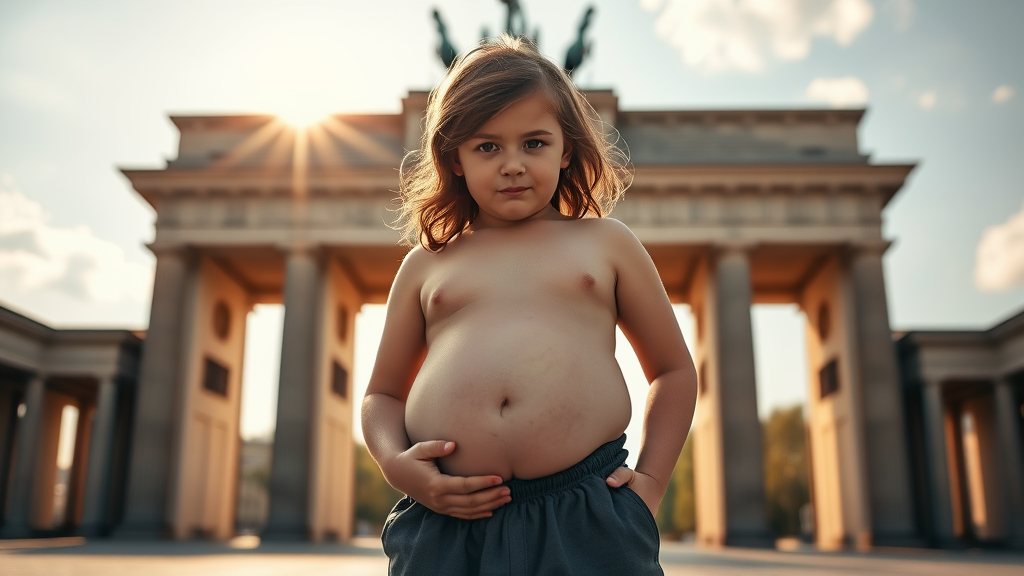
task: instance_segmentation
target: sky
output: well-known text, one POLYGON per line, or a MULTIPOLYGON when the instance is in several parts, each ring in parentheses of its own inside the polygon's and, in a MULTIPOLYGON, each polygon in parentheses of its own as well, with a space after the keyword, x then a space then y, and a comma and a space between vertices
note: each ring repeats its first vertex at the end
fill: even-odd
MULTIPOLYGON (((176 155, 177 134, 167 115, 265 112, 316 117, 335 112, 396 112, 409 89, 428 90, 444 72, 434 53, 438 40, 431 11, 436 5, 457 48, 471 47, 485 27, 495 32, 505 19, 501 2, 481 0, 274 1, 268 0, 91 0, 0 0, 0 304, 56 327, 146 327, 154 259, 144 245, 153 238, 154 212, 132 189, 118 168, 161 168, 176 155)), ((539 29, 541 51, 561 61, 587 4, 597 7, 587 38, 593 43, 590 57, 574 75, 582 88, 613 88, 624 110, 751 108, 867 108, 859 133, 861 150, 875 163, 917 163, 917 168, 884 212, 884 236, 894 242, 884 259, 892 328, 988 328, 1024 308, 1024 66, 1012 63, 1024 50, 1024 3, 1012 1, 816 0, 644 0, 544 2, 521 0, 530 29, 539 29)), ((757 306, 752 310, 760 413, 804 400, 807 388, 802 315, 794 306, 757 306)), ((250 317, 242 436, 266 435, 273 425, 281 309, 259 306, 250 317)), ((356 387, 364 386, 380 327, 379 308, 358 315, 356 387)), ((634 398, 642 398, 645 383, 636 380, 625 350, 622 361, 634 398)), ((684 307, 678 313, 692 343, 692 321, 684 307)))

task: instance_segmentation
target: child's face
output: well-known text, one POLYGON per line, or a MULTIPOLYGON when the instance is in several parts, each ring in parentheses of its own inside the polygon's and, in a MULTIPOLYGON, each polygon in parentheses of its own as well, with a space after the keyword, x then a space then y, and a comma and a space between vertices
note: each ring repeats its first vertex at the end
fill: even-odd
POLYGON ((474 135, 458 147, 453 169, 457 175, 464 176, 470 194, 481 210, 472 227, 477 228, 508 225, 523 220, 558 216, 558 212, 550 204, 558 183, 560 169, 568 167, 570 152, 566 148, 561 127, 557 119, 549 110, 549 101, 540 93, 519 100, 487 121, 474 135))

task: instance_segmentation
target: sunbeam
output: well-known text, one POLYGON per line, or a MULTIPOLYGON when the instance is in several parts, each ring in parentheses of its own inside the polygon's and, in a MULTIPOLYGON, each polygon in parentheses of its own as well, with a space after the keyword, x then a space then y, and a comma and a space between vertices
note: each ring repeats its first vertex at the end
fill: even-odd
POLYGON ((228 151, 224 156, 213 161, 210 167, 221 168, 230 168, 242 164, 244 160, 251 157, 269 144, 278 142, 287 125, 280 121, 270 120, 236 146, 228 151))
POLYGON ((316 127, 329 132, 340 140, 349 143, 358 150, 366 154, 372 158, 383 163, 392 162, 396 164, 401 160, 393 152, 367 136, 365 133, 350 126, 344 119, 337 116, 330 116, 316 127))

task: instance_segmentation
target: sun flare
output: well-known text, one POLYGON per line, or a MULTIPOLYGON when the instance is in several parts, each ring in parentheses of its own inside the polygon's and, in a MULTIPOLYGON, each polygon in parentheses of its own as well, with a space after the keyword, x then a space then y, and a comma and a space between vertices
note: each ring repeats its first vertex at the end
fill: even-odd
POLYGON ((276 115, 283 121, 295 128, 305 128, 317 124, 321 122, 331 115, 332 111, 325 107, 297 103, 296 105, 283 108, 277 111, 276 115))

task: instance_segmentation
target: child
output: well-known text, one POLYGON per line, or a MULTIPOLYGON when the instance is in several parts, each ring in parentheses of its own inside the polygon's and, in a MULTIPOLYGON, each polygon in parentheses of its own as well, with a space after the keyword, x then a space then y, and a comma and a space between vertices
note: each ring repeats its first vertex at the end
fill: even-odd
POLYGON ((420 243, 404 259, 390 293, 383 336, 362 409, 362 424, 367 445, 389 483, 407 495, 387 519, 382 538, 392 574, 631 574, 660 574, 658 533, 654 518, 691 423, 696 395, 696 374, 656 268, 638 240, 620 222, 600 217, 622 193, 620 174, 609 160, 612 149, 593 122, 596 115, 562 70, 541 56, 527 40, 505 37, 482 45, 456 61, 430 97, 420 158, 402 174, 403 222, 420 243), (631 415, 629 395, 614 356, 617 323, 633 345, 650 385, 637 470, 625 468, 624 432, 631 415))

